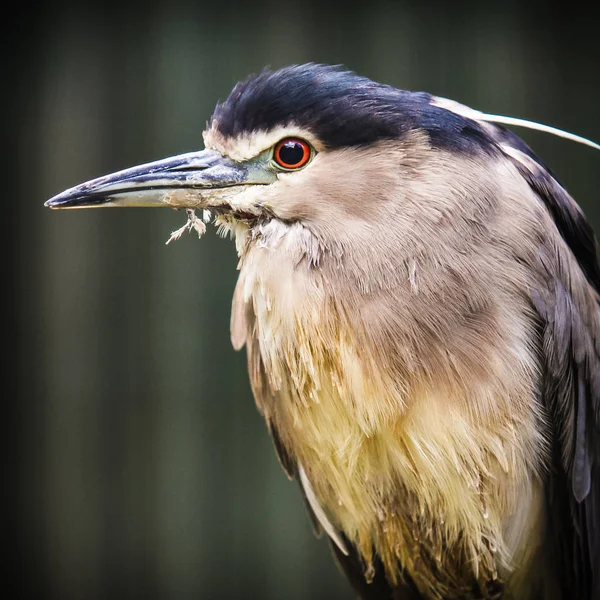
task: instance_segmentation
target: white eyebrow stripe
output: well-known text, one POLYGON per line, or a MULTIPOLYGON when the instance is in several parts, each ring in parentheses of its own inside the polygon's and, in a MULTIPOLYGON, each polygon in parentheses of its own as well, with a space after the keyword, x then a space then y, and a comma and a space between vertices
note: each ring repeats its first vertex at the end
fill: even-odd
POLYGON ((306 140, 318 151, 324 150, 323 146, 313 133, 292 123, 284 126, 279 126, 273 129, 266 131, 259 130, 248 133, 247 132, 235 137, 225 137, 219 133, 215 126, 203 133, 205 146, 225 154, 234 160, 241 161, 248 160, 273 146, 282 139, 288 137, 296 137, 306 140))
POLYGON ((562 130, 558 128, 520 118, 488 114, 471 108, 454 101, 445 98, 435 97, 432 100, 432 105, 440 107, 470 119, 520 127, 543 132, 560 137, 600 150, 600 144, 581 136, 562 130))
POLYGON ((325 531, 344 555, 348 556, 348 551, 343 541, 328 518, 320 505, 316 496, 302 466, 298 464, 300 482, 304 490, 306 497, 315 516, 325 531))

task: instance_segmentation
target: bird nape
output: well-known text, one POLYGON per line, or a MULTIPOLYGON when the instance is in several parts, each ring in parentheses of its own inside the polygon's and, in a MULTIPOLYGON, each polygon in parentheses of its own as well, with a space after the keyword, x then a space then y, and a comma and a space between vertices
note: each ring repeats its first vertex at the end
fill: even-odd
MULTIPOLYGON (((233 299, 231 333, 234 348, 246 347, 251 387, 286 473, 297 480, 317 528, 325 532, 343 569, 362 598, 422 598, 426 599, 543 598, 590 600, 600 598, 600 279, 596 239, 579 206, 520 138, 494 121, 558 131, 513 119, 487 115, 450 101, 381 84, 336 67, 310 64, 262 72, 237 84, 226 101, 217 106, 203 138, 206 149, 127 169, 71 188, 46 202, 49 207, 164 206, 189 209, 188 229, 204 230, 195 208, 233 236, 240 258, 240 273, 233 299)), ((569 133, 558 134, 595 145, 569 133)))

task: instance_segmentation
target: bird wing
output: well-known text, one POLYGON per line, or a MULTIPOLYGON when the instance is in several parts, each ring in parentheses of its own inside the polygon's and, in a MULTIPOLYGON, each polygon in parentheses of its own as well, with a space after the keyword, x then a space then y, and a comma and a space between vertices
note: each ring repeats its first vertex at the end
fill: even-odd
POLYGON ((552 216, 558 232, 569 248, 562 251, 549 234, 541 251, 542 283, 531 290, 532 303, 539 317, 543 376, 542 398, 551 420, 553 472, 549 474, 547 486, 550 536, 557 554, 554 558, 564 597, 588 600, 600 598, 600 310, 598 302, 600 287, 600 272, 597 243, 591 227, 580 208, 553 176, 518 137, 501 127, 497 127, 499 146, 511 160, 552 216))

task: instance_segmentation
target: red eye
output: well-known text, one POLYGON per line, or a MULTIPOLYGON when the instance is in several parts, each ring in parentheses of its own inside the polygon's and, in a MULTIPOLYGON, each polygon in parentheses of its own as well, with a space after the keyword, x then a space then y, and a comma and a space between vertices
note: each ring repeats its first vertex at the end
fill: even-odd
POLYGON ((311 154, 311 149, 308 143, 298 138, 285 138, 278 143, 275 147, 273 157, 276 163, 283 169, 292 170, 298 169, 304 166, 310 158, 311 154))

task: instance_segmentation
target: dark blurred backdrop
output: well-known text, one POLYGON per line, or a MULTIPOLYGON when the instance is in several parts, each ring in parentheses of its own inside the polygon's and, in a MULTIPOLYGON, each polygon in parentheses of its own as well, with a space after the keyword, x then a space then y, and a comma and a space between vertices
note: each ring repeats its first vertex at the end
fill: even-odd
MULTIPOLYGON (((202 147, 201 132, 217 100, 224 98, 237 80, 264 67, 307 61, 342 63, 366 76, 404 88, 430 91, 486 111, 534 119, 600 140, 598 21, 589 14, 568 15, 543 5, 510 3, 442 4, 373 1, 335 6, 298 0, 236 3, 223 0, 200 3, 175 1, 138 5, 26 4, 3 21, 4 189, 3 195, 4 377, 4 540, 11 573, 19 597, 59 598, 286 599, 352 598, 351 592, 329 557, 325 540, 314 540, 297 488, 282 473, 248 388, 244 354, 233 352, 229 340, 229 308, 236 275, 234 245, 209 233, 200 243, 192 234, 167 247, 164 243, 171 230, 183 224, 183 215, 165 210, 122 210, 51 212, 41 206, 44 200, 65 188, 112 170, 202 147)), ((588 212, 599 230, 600 154, 554 137, 520 131, 588 212)))

